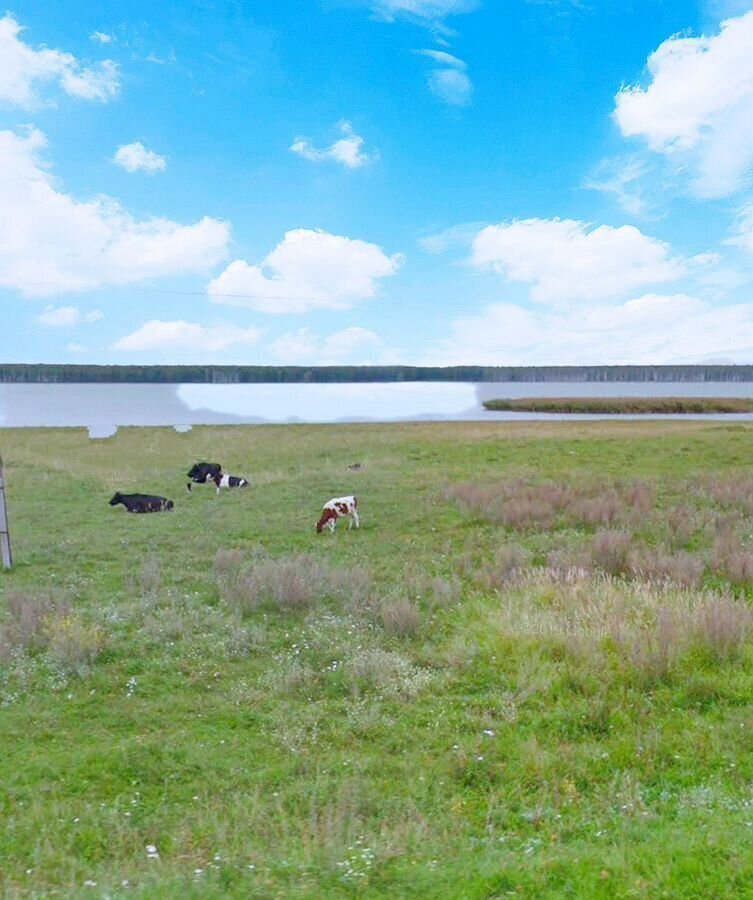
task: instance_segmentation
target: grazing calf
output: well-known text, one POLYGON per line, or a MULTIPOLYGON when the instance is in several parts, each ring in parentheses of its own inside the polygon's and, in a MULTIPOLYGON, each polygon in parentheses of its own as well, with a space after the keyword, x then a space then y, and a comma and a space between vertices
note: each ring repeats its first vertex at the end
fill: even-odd
POLYGON ((174 506, 173 501, 160 496, 140 494, 123 494, 117 491, 109 502, 109 505, 114 506, 122 503, 128 511, 132 513, 145 513, 172 510, 174 506))
POLYGON ((218 474, 206 480, 212 480, 216 486, 217 493, 219 494, 222 488, 244 488, 248 486, 249 482, 246 478, 224 474, 218 474))
POLYGON ((355 522, 356 528, 360 527, 357 506, 357 500, 356 496, 343 496, 345 497, 334 498, 325 503, 321 516, 316 526, 317 533, 321 533, 325 527, 329 528, 330 532, 334 532, 336 524, 338 518, 349 516, 349 530, 355 522))
MULTIPOLYGON (((222 473, 221 465, 216 463, 210 463, 203 461, 193 465, 187 474, 193 483, 206 483, 222 473)), ((190 493, 191 490, 191 481, 186 485, 190 493)))

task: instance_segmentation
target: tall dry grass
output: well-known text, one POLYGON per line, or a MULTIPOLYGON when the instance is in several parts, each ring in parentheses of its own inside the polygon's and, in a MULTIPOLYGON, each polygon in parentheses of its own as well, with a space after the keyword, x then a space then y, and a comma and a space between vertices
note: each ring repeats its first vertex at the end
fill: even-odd
POLYGON ((83 674, 94 662, 106 645, 107 637, 102 628, 95 624, 86 622, 73 612, 70 600, 59 592, 45 591, 33 594, 22 591, 12 591, 7 595, 5 616, 0 626, 0 661, 6 662, 16 655, 25 654, 31 655, 44 654, 55 668, 67 674, 83 674))
POLYGON ((216 581, 222 597, 244 615, 262 607, 284 611, 300 611, 309 609, 327 600, 337 600, 353 610, 369 605, 372 592, 372 580, 362 567, 335 567, 317 560, 305 553, 277 558, 270 558, 258 552, 247 555, 234 551, 219 550, 215 558, 214 567, 216 581))
POLYGON ((506 593, 499 610, 491 616, 495 626, 510 636, 533 635, 558 641, 597 667, 603 666, 605 654, 612 652, 640 677, 650 680, 666 677, 679 659, 691 649, 700 648, 716 661, 726 661, 738 654, 753 638, 753 610, 743 601, 724 591, 690 589, 670 582, 629 581, 609 575, 589 574, 574 569, 568 572, 534 569, 513 590, 506 593))
POLYGON ((466 482, 447 486, 444 492, 445 499, 453 501, 466 512, 484 521, 523 531, 534 529, 550 529, 558 525, 605 526, 624 525, 646 516, 655 504, 655 488, 640 480, 627 483, 596 480, 577 482, 557 482, 529 483, 519 478, 510 481, 484 484, 466 482))

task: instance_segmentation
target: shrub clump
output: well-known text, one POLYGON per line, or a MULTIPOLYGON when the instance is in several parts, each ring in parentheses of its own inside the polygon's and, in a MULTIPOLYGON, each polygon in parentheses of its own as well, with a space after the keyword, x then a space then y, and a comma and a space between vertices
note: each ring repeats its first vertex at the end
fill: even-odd
POLYGON ((54 592, 44 592, 34 595, 18 591, 8 593, 6 615, 0 627, 0 660, 6 662, 16 655, 23 654, 32 655, 45 653, 55 668, 68 674, 83 674, 100 654, 106 643, 106 635, 99 626, 85 622, 72 611, 70 603, 65 597, 54 592))
POLYGON ((370 577, 362 568, 354 567, 348 569, 329 566, 303 554, 273 559, 256 553, 250 559, 237 552, 220 550, 215 558, 215 575, 222 597, 242 613, 247 614, 259 608, 267 608, 284 611, 307 610, 326 599, 334 599, 355 608, 368 603, 372 588, 370 577))

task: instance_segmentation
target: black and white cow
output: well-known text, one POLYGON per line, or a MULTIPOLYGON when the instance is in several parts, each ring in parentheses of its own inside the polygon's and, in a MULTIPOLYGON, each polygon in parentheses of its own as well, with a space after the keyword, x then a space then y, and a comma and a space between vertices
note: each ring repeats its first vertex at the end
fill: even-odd
POLYGON ((116 492, 108 503, 112 506, 120 504, 124 505, 127 510, 132 513, 145 513, 172 510, 174 506, 173 501, 160 496, 140 494, 123 494, 120 492, 116 492))
POLYGON ((218 474, 206 480, 210 480, 215 484, 218 495, 223 488, 244 488, 249 485, 249 481, 244 477, 235 476, 224 474, 218 474))
MULTIPOLYGON (((187 474, 193 483, 207 483, 222 473, 221 465, 216 463, 210 463, 203 461, 193 465, 187 474)), ((186 485, 190 493, 191 490, 191 481, 186 485)))

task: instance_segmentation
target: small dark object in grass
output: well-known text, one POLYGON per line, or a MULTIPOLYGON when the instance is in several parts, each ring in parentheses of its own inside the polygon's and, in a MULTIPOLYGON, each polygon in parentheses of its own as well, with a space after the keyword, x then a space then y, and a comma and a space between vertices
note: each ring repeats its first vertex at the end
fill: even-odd
POLYGON ((359 462, 354 462, 356 463, 349 464, 346 468, 351 471, 356 471, 361 469, 363 465, 359 462))
POLYGON ((587 397, 583 398, 523 398, 486 400, 483 404, 484 408, 490 411, 512 411, 550 413, 647 414, 695 414, 748 413, 753 412, 753 398, 673 397, 648 398, 644 397, 587 397))

